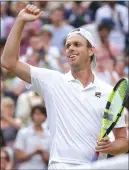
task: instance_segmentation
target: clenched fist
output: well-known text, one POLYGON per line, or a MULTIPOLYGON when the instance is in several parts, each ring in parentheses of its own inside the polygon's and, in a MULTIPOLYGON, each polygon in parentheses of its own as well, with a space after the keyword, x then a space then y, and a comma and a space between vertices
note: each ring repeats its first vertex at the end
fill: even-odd
POLYGON ((98 152, 105 153, 109 153, 110 149, 110 147, 112 144, 112 142, 111 142, 109 137, 107 136, 103 138, 99 141, 97 141, 97 145, 96 150, 98 152))
POLYGON ((25 22, 28 22, 37 20, 40 16, 42 12, 41 13, 40 8, 39 10, 36 6, 28 4, 25 8, 26 9, 21 10, 19 14, 18 13, 18 18, 21 18, 19 19, 25 22))

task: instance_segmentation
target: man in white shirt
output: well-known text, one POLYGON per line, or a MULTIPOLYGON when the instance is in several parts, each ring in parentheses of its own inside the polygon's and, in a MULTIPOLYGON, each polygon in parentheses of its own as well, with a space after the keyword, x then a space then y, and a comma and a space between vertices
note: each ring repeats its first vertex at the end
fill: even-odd
POLYGON ((103 20, 101 19, 108 18, 112 19, 115 24, 114 28, 113 29, 110 34, 109 39, 112 43, 113 42, 119 46, 121 50, 124 50, 125 46, 125 41, 126 35, 128 32, 128 9, 127 7, 116 3, 116 1, 108 1, 110 2, 106 2, 104 6, 100 7, 96 12, 96 24, 99 25, 99 23, 103 20))
POLYGON ((68 61, 71 67, 71 71, 65 75, 59 72, 46 69, 33 67, 18 60, 18 53, 20 45, 20 39, 25 23, 29 21, 33 21, 39 18, 41 13, 37 7, 32 5, 27 5, 19 14, 8 38, 2 57, 2 66, 4 67, 28 83, 32 84, 32 88, 40 95, 44 98, 46 108, 48 115, 48 120, 51 136, 50 158, 49 163, 49 169, 65 169, 69 169, 76 165, 82 165, 91 162, 95 150, 99 152, 112 154, 114 155, 127 152, 128 146, 124 117, 121 118, 113 132, 116 139, 114 142, 110 142, 109 138, 107 137, 96 143, 96 139, 100 132, 104 108, 108 97, 112 87, 99 80, 92 71, 95 65, 95 57, 93 51, 95 44, 92 35, 87 31, 83 29, 77 29, 68 34, 66 41, 66 53, 68 61), (98 91, 100 95, 97 95, 98 91))

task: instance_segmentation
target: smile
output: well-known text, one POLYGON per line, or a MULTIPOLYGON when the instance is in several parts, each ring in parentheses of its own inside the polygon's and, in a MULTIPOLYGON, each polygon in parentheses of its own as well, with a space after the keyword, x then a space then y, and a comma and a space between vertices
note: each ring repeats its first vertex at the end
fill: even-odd
POLYGON ((78 55, 72 55, 70 56, 68 57, 70 58, 74 58, 78 55))

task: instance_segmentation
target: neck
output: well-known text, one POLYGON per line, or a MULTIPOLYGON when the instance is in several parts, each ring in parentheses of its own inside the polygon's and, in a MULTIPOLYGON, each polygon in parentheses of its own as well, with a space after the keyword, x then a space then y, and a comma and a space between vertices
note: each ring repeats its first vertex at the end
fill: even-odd
POLYGON ((71 72, 74 78, 79 80, 83 85, 83 87, 86 87, 89 83, 94 81, 94 76, 90 68, 78 69, 78 70, 71 68, 71 72))
POLYGON ((35 124, 34 127, 36 131, 42 130, 42 129, 41 125, 39 125, 35 124))
POLYGON ((56 28, 60 28, 63 24, 61 22, 59 23, 54 23, 54 25, 56 28))

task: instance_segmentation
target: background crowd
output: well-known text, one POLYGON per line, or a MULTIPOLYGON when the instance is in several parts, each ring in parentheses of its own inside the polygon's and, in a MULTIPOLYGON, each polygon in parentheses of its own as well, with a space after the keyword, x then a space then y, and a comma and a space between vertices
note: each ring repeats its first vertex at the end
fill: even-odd
MULTIPOLYGON (((65 55, 65 40, 67 35, 73 28, 82 27, 90 31, 96 39, 95 55, 97 60, 96 71, 97 76, 111 85, 114 85, 121 77, 128 77, 129 63, 129 28, 128 24, 129 14, 128 12, 129 8, 129 2, 125 1, 114 1, 100 2, 96 1, 86 2, 81 1, 65 2, 30 1, 12 1, 6 2, 0 2, 1 35, 0 44, 0 55, 1 55, 7 38, 18 14, 28 3, 38 6, 43 12, 41 18, 31 23, 27 23, 23 32, 21 39, 21 45, 19 53, 20 55, 20 60, 37 67, 43 67, 56 70, 64 73, 68 72, 70 68, 65 55)), ((1 68, 1 117, 0 144, 2 148, 1 151, 1 170, 18 169, 46 169, 49 158, 49 154, 50 138, 49 129, 47 122, 46 112, 44 102, 39 95, 32 91, 30 86, 26 85, 25 82, 3 68, 1 68)), ((128 114, 129 108, 128 101, 125 111, 127 128, 128 126, 128 114)))

